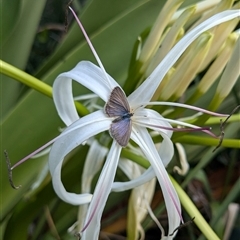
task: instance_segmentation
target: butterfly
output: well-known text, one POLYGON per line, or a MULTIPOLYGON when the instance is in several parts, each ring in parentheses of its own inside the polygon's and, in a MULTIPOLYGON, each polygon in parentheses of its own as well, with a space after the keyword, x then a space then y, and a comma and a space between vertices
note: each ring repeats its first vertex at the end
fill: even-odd
POLYGON ((110 117, 116 117, 112 122, 111 126, 110 127, 110 134, 112 138, 116 140, 120 146, 124 147, 128 144, 130 137, 131 133, 132 125, 131 117, 134 115, 130 111, 130 107, 125 94, 121 89, 120 87, 115 87, 112 91, 109 99, 105 106, 105 110, 106 114, 110 117))

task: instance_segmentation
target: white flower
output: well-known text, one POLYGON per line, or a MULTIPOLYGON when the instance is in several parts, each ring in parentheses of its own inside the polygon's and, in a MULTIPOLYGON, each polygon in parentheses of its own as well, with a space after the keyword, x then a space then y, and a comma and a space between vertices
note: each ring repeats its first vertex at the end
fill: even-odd
MULTIPOLYGON (((191 31, 178 42, 151 74, 127 99, 130 107, 130 111, 133 115, 127 116, 130 120, 132 125, 130 138, 138 145, 151 165, 140 177, 125 183, 113 183, 122 146, 114 139, 96 186, 93 195, 88 193, 78 194, 67 192, 61 181, 61 169, 64 158, 69 153, 75 148, 90 138, 97 134, 110 129, 113 121, 117 117, 109 117, 104 108, 81 118, 78 115, 74 104, 72 92, 72 80, 76 81, 96 94, 108 104, 112 91, 117 88, 121 89, 118 83, 110 76, 105 71, 99 59, 97 59, 101 68, 89 62, 85 61, 78 63, 76 67, 70 71, 60 74, 56 79, 53 86, 53 91, 54 101, 59 115, 68 127, 64 131, 55 141, 50 152, 49 159, 49 164, 54 190, 61 199, 73 205, 78 205, 90 202, 89 208, 85 221, 85 225, 81 233, 83 239, 98 239, 98 235, 100 230, 100 222, 102 213, 109 194, 111 190, 120 191, 138 186, 150 180, 156 176, 161 187, 165 201, 169 222, 168 236, 179 226, 181 219, 181 209, 179 199, 165 169, 173 155, 173 145, 171 140, 172 128, 169 122, 174 122, 174 120, 165 119, 157 112, 143 107, 151 104, 150 101, 157 88, 165 75, 189 45, 203 32, 221 23, 239 16, 239 11, 230 10, 218 14, 205 21, 191 31), (163 140, 160 148, 158 152, 146 128, 147 127, 162 134, 163 140)), ((181 123, 182 126, 196 128, 198 127, 187 124, 181 123)), ((173 102, 171 105, 176 106, 173 102)), ((115 139, 116 135, 112 134, 115 139)))

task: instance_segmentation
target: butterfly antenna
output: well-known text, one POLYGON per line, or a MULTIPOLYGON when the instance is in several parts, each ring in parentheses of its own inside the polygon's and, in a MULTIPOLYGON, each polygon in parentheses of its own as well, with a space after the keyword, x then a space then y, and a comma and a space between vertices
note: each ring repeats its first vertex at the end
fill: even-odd
POLYGON ((110 82, 110 80, 107 73, 106 72, 106 71, 98 55, 89 38, 83 26, 73 9, 69 6, 68 7, 71 11, 75 18, 84 36, 93 54, 95 58, 98 63, 98 64, 102 70, 104 74, 108 84, 109 84, 109 87, 112 88, 110 82))

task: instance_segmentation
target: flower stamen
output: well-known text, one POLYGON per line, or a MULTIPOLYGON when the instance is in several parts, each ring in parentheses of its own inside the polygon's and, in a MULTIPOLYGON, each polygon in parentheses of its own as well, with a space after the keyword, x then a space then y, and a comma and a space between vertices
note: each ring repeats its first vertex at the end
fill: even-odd
POLYGON ((17 186, 15 186, 13 182, 12 173, 13 167, 11 167, 11 164, 9 156, 7 151, 5 150, 4 149, 4 153, 7 165, 8 170, 8 174, 9 182, 12 187, 13 188, 17 190, 18 189, 22 186, 21 185, 17 186))
POLYGON ((104 74, 108 84, 109 84, 109 87, 111 87, 111 84, 109 78, 103 65, 98 55, 89 38, 82 24, 78 18, 76 14, 73 9, 69 6, 69 8, 76 20, 86 40, 95 58, 98 63, 104 74))
POLYGON ((220 121, 220 130, 221 132, 219 137, 218 138, 220 139, 219 143, 212 152, 215 152, 221 145, 225 134, 224 132, 224 128, 229 118, 236 112, 239 107, 240 109, 240 105, 238 105, 238 106, 233 109, 233 110, 223 122, 221 118, 220 121))
MULTIPOLYGON (((168 127, 157 125, 145 123, 146 122, 142 123, 141 121, 136 121, 134 118, 134 123, 138 123, 137 124, 145 127, 156 128, 161 129, 168 130, 176 132, 196 132, 201 131, 215 138, 219 138, 215 134, 211 132, 211 127, 198 127, 190 124, 186 124, 186 125, 190 127, 183 127, 185 128, 179 127, 168 127)), ((168 119, 160 119, 164 121, 165 120, 167 121, 168 119)), ((184 124, 186 123, 182 123, 184 124)))
POLYGON ((147 106, 151 105, 154 106, 152 105, 165 106, 171 106, 185 108, 197 111, 203 113, 208 114, 213 116, 222 117, 228 117, 229 115, 230 114, 225 114, 213 112, 205 109, 190 105, 181 103, 169 102, 148 102, 143 104, 144 106, 149 105, 147 106))
POLYGON ((191 220, 186 222, 182 224, 180 224, 180 226, 175 229, 169 236, 173 236, 175 232, 184 227, 185 227, 190 224, 194 222, 195 217, 194 216, 191 220))

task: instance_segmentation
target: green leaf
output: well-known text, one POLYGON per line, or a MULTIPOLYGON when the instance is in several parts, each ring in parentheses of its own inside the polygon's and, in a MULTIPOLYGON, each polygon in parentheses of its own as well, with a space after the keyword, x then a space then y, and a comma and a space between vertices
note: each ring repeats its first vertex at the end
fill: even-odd
POLYGON ((60 120, 57 114, 52 100, 47 97, 43 97, 41 94, 31 91, 19 103, 17 106, 2 123, 0 126, 1 134, 1 161, 2 165, 1 172, 1 181, 2 185, 1 192, 5 197, 1 200, 1 217, 4 218, 7 214, 21 198, 28 188, 33 182, 37 174, 41 169, 44 163, 37 159, 31 160, 24 164, 24 165, 17 168, 13 172, 13 179, 16 185, 22 184, 22 188, 17 191, 11 188, 8 182, 7 169, 3 155, 3 150, 7 150, 12 163, 12 165, 44 144, 59 134, 58 128, 64 126, 60 122, 60 120))
MULTIPOLYGON (((81 20, 107 72, 111 75, 118 81, 122 81, 126 78, 127 74, 128 65, 130 61, 132 49, 135 42, 139 34, 147 27, 152 25, 164 2, 155 1, 125 1, 118 2, 118 7, 112 5, 112 1, 103 0, 100 5, 98 1, 92 1, 91 3, 82 14, 81 20), (106 20, 106 15, 110 17, 106 20), (94 21, 91 16, 95 16, 94 21)), ((96 62, 79 28, 74 23, 66 38, 46 64, 38 71, 37 76, 50 84, 60 72, 69 70, 75 66, 80 60, 88 60, 96 62)))
POLYGON ((12 32, 13 32, 18 22, 21 11, 22 1, 20 0, 14 0, 10 1, 6 0, 1 0, 0 4, 1 8, 0 14, 0 18, 2 22, 0 25, 0 37, 1 43, 4 43, 12 32))
MULTIPOLYGON (((24 69, 26 65, 35 35, 44 6, 46 0, 38 1, 27 0, 23 1, 9 1, 5 0, 2 6, 3 8, 0 12, 2 12, 4 18, 3 22, 8 22, 8 25, 2 24, 1 25, 10 29, 13 25, 8 20, 8 18, 12 18, 14 14, 15 15, 19 15, 18 19, 14 18, 14 27, 6 41, 0 43, 1 53, 1 59, 21 69, 24 69), (15 10, 21 6, 20 10, 15 10)), ((19 83, 13 81, 9 78, 5 76, 1 76, 1 105, 2 109, 0 118, 3 118, 8 111, 12 108, 17 101, 20 95, 21 87, 19 83)))

